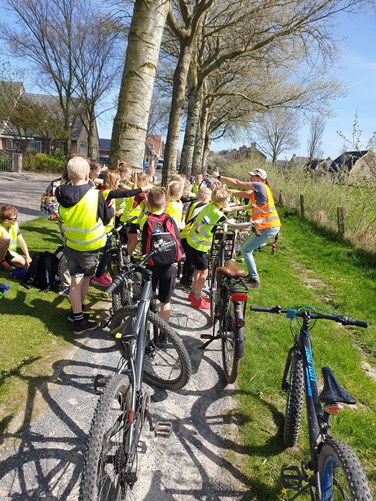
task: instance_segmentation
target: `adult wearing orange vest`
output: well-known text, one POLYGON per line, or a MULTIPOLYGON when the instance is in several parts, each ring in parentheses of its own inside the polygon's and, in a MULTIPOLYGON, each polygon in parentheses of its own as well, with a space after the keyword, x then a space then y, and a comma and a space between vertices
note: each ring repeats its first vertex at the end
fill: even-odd
POLYGON ((250 234, 246 241, 242 244, 241 252, 248 270, 248 283, 250 287, 256 288, 260 288, 260 283, 256 265, 253 255, 253 251, 266 242, 278 234, 281 225, 279 217, 275 207, 274 199, 267 180, 267 173, 262 168, 249 172, 251 182, 245 182, 224 176, 220 176, 218 172, 213 172, 212 176, 225 183, 244 190, 240 192, 231 192, 235 196, 250 199, 252 204, 252 221, 255 228, 255 232, 250 234))

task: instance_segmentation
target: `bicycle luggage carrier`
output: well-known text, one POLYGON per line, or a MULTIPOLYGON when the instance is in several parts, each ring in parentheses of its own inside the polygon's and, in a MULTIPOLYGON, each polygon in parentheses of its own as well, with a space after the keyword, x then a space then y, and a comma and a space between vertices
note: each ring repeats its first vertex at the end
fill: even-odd
POLYGON ((225 233, 222 229, 218 229, 214 235, 210 252, 211 257, 220 257, 220 253, 223 240, 225 236, 224 251, 224 255, 225 261, 232 259, 234 253, 235 235, 235 230, 229 230, 225 233))

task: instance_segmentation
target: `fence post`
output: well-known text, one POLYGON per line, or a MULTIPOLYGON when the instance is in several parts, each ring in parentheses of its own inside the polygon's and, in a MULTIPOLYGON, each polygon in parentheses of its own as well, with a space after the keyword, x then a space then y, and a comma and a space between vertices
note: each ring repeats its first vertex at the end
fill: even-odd
POLYGON ((343 238, 345 233, 344 216, 344 208, 342 207, 337 207, 337 212, 338 230, 338 234, 343 238))
POLYGON ((280 206, 284 207, 284 203, 282 190, 280 190, 278 202, 280 206))
POLYGON ((304 218, 305 216, 304 198, 304 195, 300 195, 300 209, 301 217, 304 218))

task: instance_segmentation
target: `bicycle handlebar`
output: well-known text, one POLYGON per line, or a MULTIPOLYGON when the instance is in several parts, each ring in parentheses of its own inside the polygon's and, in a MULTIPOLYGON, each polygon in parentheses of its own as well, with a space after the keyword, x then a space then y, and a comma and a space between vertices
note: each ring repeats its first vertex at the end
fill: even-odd
POLYGON ((112 237, 115 233, 119 233, 123 228, 131 224, 134 220, 138 219, 138 216, 134 216, 128 220, 119 224, 118 227, 114 228, 109 232, 107 234, 107 238, 112 237))
POLYGON ((260 312, 273 313, 277 314, 286 313, 287 318, 302 317, 308 314, 310 318, 315 319, 323 319, 332 320, 342 324, 343 325, 351 325, 366 328, 368 327, 368 323, 364 321, 358 320, 353 319, 347 316, 335 315, 333 314, 329 315, 316 312, 305 309, 284 309, 278 305, 274 307, 252 306, 250 308, 251 311, 260 312))
POLYGON ((112 294, 119 285, 124 281, 124 277, 129 274, 138 271, 145 272, 146 269, 145 266, 148 260, 155 255, 163 252, 167 251, 175 245, 175 241, 165 241, 161 240, 154 243, 154 250, 143 256, 141 261, 138 263, 128 263, 123 271, 118 275, 114 278, 112 284, 104 291, 108 296, 112 294))

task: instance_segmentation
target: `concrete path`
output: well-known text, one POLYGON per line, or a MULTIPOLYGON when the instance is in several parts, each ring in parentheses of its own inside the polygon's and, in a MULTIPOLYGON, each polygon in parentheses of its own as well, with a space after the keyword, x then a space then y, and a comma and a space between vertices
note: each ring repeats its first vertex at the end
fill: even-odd
POLYGON ((19 212, 19 222, 24 222, 42 216, 40 209, 41 196, 45 191, 49 183, 58 176, 57 174, 45 173, 31 173, 27 172, 21 173, 12 173, 0 171, 0 205, 9 204, 16 206, 19 212))
MULTIPOLYGON (((211 331, 208 313, 189 308, 185 291, 177 290, 173 299, 171 324, 180 334, 191 356, 193 375, 188 385, 177 393, 150 388, 152 394, 151 413, 155 419, 172 421, 173 431, 171 438, 155 438, 146 424, 141 440, 139 459, 139 479, 127 499, 140 501, 207 500, 231 501, 244 499, 246 479, 240 473, 240 454, 245 453, 237 442, 237 428, 241 418, 235 410, 233 397, 235 390, 232 385, 225 387, 222 381, 220 342, 214 342, 204 352, 198 348, 203 344, 199 334, 211 331)), ((78 499, 79 482, 86 440, 97 399, 93 389, 93 380, 96 373, 112 374, 119 357, 113 348, 106 331, 98 331, 75 339, 71 352, 65 353, 55 367, 55 377, 40 388, 39 393, 30 396, 24 411, 6 435, 0 449, 0 500, 46 500, 73 501, 78 499), (35 407, 44 409, 35 420, 30 420, 30 410, 35 407)))

